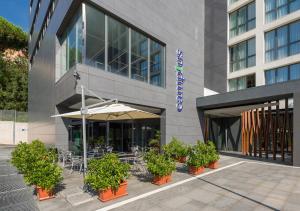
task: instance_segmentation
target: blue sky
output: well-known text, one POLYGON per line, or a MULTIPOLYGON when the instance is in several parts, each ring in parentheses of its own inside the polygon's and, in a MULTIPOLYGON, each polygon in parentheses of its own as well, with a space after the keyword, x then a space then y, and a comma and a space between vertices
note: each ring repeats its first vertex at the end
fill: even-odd
POLYGON ((18 26, 20 26, 23 30, 27 32, 28 31, 29 19, 29 0, 0 0, 0 16, 4 17, 4 18, 18 26))

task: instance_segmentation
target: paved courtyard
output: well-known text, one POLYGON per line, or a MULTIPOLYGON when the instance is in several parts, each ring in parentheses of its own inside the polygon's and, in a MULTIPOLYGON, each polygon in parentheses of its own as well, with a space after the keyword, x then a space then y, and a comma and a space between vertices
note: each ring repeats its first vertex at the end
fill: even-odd
POLYGON ((61 190, 56 199, 37 203, 41 210, 115 210, 123 211, 128 210, 149 210, 153 211, 164 210, 241 210, 300 210, 300 169, 287 166, 280 165, 222 156, 220 161, 221 167, 217 170, 210 170, 206 169, 206 173, 197 177, 193 177, 186 173, 186 167, 181 165, 177 165, 177 172, 174 173, 173 180, 170 184, 159 187, 151 184, 147 178, 140 178, 132 176, 129 180, 129 184, 128 189, 129 195, 111 202, 102 203, 97 198, 97 196, 84 193, 80 190, 80 176, 76 173, 71 174, 67 172, 68 179, 65 180, 64 189, 61 190))
POLYGON ((0 210, 7 211, 32 211, 39 210, 33 196, 33 189, 25 185, 23 179, 22 175, 18 174, 15 168, 11 165, 9 161, 12 148, 5 147, 0 145, 0 210))
POLYGON ((71 173, 68 169, 64 173, 64 179, 63 183, 60 187, 55 199, 39 202, 33 193, 33 189, 24 185, 23 179, 8 162, 10 150, 6 150, 0 149, 1 153, 0 162, 0 210, 18 210, 65 211, 82 210, 86 211, 103 210, 115 210, 119 211, 132 210, 147 210, 151 211, 166 210, 186 210, 190 211, 195 210, 240 210, 244 211, 251 210, 300 210, 300 168, 296 168, 275 164, 253 161, 225 156, 221 156, 220 164, 220 168, 216 170, 212 170, 206 169, 205 173, 196 177, 190 176, 187 172, 186 166, 182 165, 177 165, 177 170, 173 175, 173 181, 167 185, 161 186, 152 185, 149 181, 151 179, 140 176, 131 176, 128 182, 129 183, 128 190, 129 195, 110 202, 103 203, 98 200, 96 194, 86 193, 82 191, 82 175, 75 172, 71 173))

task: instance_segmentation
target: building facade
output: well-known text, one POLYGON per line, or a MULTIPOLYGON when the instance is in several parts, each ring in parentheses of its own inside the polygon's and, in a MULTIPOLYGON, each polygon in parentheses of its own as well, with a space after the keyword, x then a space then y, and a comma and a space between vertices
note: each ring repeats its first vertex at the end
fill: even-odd
POLYGON ((300 39, 298 35, 300 30, 300 0, 289 1, 267 0, 256 1, 250 0, 229 0, 228 5, 228 43, 227 41, 228 49, 227 53, 228 63, 227 73, 228 75, 228 91, 232 91, 244 89, 252 87, 266 85, 300 79, 300 39))
MULTIPOLYGON (((226 34, 220 35, 219 29, 226 25, 226 19, 222 18, 226 13, 226 2, 214 1, 203 1, 191 0, 188 4, 175 0, 158 1, 134 0, 92 0, 88 1, 76 0, 30 0, 30 13, 29 52, 30 56, 29 85, 29 140, 40 139, 49 144, 53 144, 59 147, 72 150, 80 147, 81 139, 81 122, 71 119, 51 118, 52 115, 80 109, 81 91, 81 85, 104 99, 118 99, 118 101, 143 110, 152 112, 160 115, 160 119, 156 120, 112 122, 95 122, 89 121, 87 125, 88 141, 105 140, 117 150, 126 151, 133 145, 146 146, 149 140, 155 136, 156 131, 160 131, 161 144, 167 143, 173 135, 190 144, 203 137, 197 109, 195 105, 196 98, 204 95, 205 88, 211 92, 224 92, 226 88, 226 81, 220 80, 226 76, 226 66, 220 64, 226 63, 226 34), (183 89, 182 112, 176 105, 178 100, 176 72, 175 68, 179 49, 183 54, 183 69, 184 80, 183 89), (204 55, 215 55, 224 60, 210 60, 204 55), (204 71, 205 67, 219 70, 217 71, 204 71), (217 80, 211 80, 204 82, 206 77, 217 80), (206 23, 214 23, 206 28, 206 23), (214 37, 219 41, 214 43, 214 37)), ((91 95, 86 92, 86 102, 91 104, 98 101, 91 95)))

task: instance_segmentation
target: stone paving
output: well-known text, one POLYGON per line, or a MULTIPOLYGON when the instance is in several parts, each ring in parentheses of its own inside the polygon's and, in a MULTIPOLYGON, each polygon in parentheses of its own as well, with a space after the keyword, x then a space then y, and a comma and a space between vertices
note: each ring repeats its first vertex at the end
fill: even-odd
POLYGON ((43 211, 53 210, 57 211, 74 210, 115 210, 119 211, 132 210, 147 210, 151 211, 166 210, 170 210, 174 211, 185 210, 191 211, 196 210, 240 210, 244 211, 251 210, 300 210, 300 168, 294 168, 290 166, 286 166, 261 162, 257 162, 244 159, 225 156, 221 156, 219 171, 206 169, 207 174, 201 176, 196 178, 187 174, 186 166, 182 165, 177 165, 177 170, 173 175, 173 181, 167 185, 161 186, 155 186, 149 182, 150 178, 132 176, 128 182, 128 191, 129 195, 110 202, 103 203, 98 200, 96 195, 83 192, 81 188, 83 184, 82 175, 76 172, 72 173, 67 169, 64 173, 64 179, 63 184, 59 187, 55 198, 50 200, 39 202, 33 194, 33 190, 25 186, 20 175, 17 174, 14 168, 10 166, 6 159, 3 158, 3 153, 1 153, 2 157, 0 163, 0 174, 9 176, 0 177, 0 210, 38 210, 38 208, 43 211), (153 193, 142 198, 135 199, 149 193, 153 193))
POLYGON ((24 184, 22 175, 18 174, 16 169, 12 166, 9 161, 10 155, 12 148, 8 148, 6 147, 0 146, 0 202, 0 210, 11 211, 32 211, 39 210, 33 196, 33 189, 29 187, 24 184))

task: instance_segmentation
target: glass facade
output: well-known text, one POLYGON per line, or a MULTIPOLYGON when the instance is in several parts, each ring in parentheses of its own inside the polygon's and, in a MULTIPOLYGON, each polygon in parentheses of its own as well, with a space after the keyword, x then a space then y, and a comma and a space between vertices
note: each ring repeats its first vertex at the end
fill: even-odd
POLYGON ((108 67, 108 71, 115 73, 120 75, 127 76, 129 75, 128 71, 129 53, 129 28, 125 25, 118 21, 110 17, 108 17, 108 67))
POLYGON ((295 80, 300 79, 300 63, 296 63, 298 64, 295 64, 278 68, 265 71, 265 81, 266 85, 283 82, 291 80, 295 80))
POLYGON ((265 36, 265 47, 266 51, 265 54, 265 58, 266 62, 268 62, 280 59, 300 53, 300 21, 298 21, 285 26, 281 27, 266 33, 265 36))
POLYGON ((107 15, 101 11, 84 3, 83 10, 86 15, 83 19, 81 10, 71 23, 62 37, 61 50, 60 73, 55 77, 58 79, 67 71, 78 63, 82 63, 106 71, 158 86, 165 87, 165 46, 146 35, 107 15), (86 28, 84 32, 83 28, 84 24, 86 28))
POLYGON ((138 80, 147 82, 148 80, 148 38, 142 34, 132 29, 131 34, 131 78, 138 80))
POLYGON ((265 0, 265 10, 266 16, 265 18, 267 23, 271 22, 284 16, 300 9, 300 0, 265 0))
POLYGON ((240 90, 248 88, 255 87, 255 74, 251 75, 249 75, 237 78, 231 79, 229 81, 229 91, 233 91, 240 90))
POLYGON ((231 47, 230 48, 230 72, 234 72, 239 70, 254 66, 256 65, 256 49, 255 38, 252 38, 252 39, 242 42, 231 47))
POLYGON ((164 60, 164 48, 162 45, 155 41, 151 40, 150 45, 150 83, 154 85, 161 86, 164 84, 164 60))
POLYGON ((59 71, 57 73, 60 78, 63 75, 75 65, 82 62, 82 53, 83 47, 82 42, 83 38, 82 21, 81 12, 80 12, 76 14, 76 15, 69 26, 66 30, 62 37, 61 42, 61 56, 60 61, 61 67, 59 71))
POLYGON ((229 25, 230 31, 230 37, 234 37, 250 30, 255 28, 256 24, 256 9, 255 2, 253 2, 241 8, 236 11, 232 12, 229 16, 229 21, 230 21, 229 25))
POLYGON ((86 54, 85 63, 88 65, 99 68, 104 69, 105 69, 105 14, 96 9, 92 7, 87 6, 86 9, 86 54))

